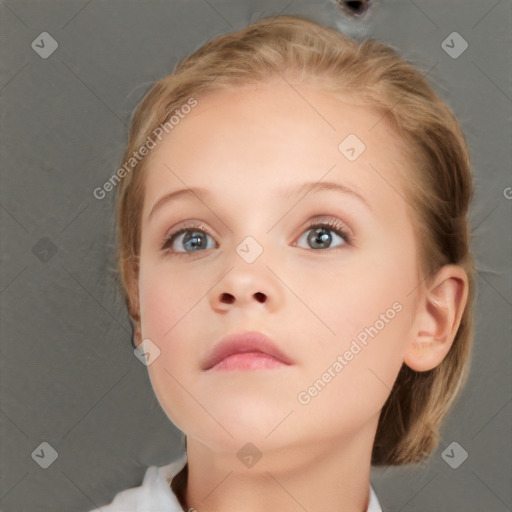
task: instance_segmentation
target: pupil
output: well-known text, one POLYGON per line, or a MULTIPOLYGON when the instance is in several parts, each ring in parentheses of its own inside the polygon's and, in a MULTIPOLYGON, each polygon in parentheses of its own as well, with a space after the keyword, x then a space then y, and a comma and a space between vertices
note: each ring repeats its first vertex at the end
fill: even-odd
POLYGON ((201 233, 194 231, 189 235, 185 237, 185 245, 188 245, 189 247, 196 248, 201 245, 201 239, 202 233, 201 233))
POLYGON ((309 239, 313 246, 322 246, 322 244, 330 245, 330 241, 331 237, 327 232, 326 228, 321 227, 314 230, 310 236, 309 239))

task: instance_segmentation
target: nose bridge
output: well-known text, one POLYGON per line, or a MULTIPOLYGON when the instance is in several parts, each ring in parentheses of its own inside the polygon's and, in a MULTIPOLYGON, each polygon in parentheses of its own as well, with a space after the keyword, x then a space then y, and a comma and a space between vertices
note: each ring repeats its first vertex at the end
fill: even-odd
POLYGON ((231 228, 231 238, 233 242, 233 263, 241 261, 250 266, 255 264, 259 267, 262 263, 267 260, 270 253, 274 253, 279 244, 279 240, 272 238, 277 235, 277 229, 271 229, 275 222, 269 210, 265 210, 265 206, 261 203, 257 204, 248 199, 245 203, 238 208, 238 214, 233 217, 231 228))
POLYGON ((265 260, 265 257, 261 258, 268 248, 268 246, 265 250, 263 243, 266 242, 268 237, 265 236, 265 241, 262 240, 262 235, 258 234, 256 237, 252 235, 248 235, 243 238, 241 242, 237 245, 235 251, 237 254, 246 264, 251 265, 258 260, 265 260))

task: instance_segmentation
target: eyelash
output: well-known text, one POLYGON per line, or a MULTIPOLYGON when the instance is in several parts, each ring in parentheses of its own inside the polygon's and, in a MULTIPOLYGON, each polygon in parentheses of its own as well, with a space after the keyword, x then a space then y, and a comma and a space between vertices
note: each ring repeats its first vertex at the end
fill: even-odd
MULTIPOLYGON (((309 223, 305 230, 302 233, 310 230, 315 227, 323 227, 332 231, 343 239, 345 243, 351 245, 353 240, 352 236, 341 222, 331 218, 324 219, 318 219, 309 223)), ((165 252, 173 252, 168 248, 166 246, 174 241, 177 237, 186 232, 191 231, 201 231, 213 238, 206 227, 200 223, 192 223, 187 225, 175 232, 167 233, 161 245, 161 250, 165 252)), ((172 254, 181 255, 191 254, 196 251, 187 252, 179 251, 172 254)), ((336 247, 329 249, 332 250, 340 249, 343 247, 336 247)))

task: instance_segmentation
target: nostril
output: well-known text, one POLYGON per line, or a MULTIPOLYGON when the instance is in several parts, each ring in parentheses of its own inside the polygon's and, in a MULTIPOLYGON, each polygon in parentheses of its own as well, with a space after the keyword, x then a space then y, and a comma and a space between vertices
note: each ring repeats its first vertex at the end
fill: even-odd
POLYGON ((265 302, 266 300, 266 295, 260 292, 258 292, 254 294, 254 295, 257 301, 261 302, 265 302))
POLYGON ((221 296, 221 302, 232 304, 234 301, 234 296, 228 293, 223 293, 221 296))
POLYGON ((364 14, 368 9, 370 5, 370 0, 337 0, 338 5, 347 13, 353 16, 360 16, 364 14))

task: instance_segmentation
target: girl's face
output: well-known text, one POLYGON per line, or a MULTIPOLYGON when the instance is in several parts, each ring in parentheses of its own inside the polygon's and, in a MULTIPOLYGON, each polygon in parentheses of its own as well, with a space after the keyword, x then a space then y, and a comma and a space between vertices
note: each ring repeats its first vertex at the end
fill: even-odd
POLYGON ((198 104, 151 153, 143 207, 139 291, 142 339, 152 340, 145 348, 161 354, 147 367, 156 396, 172 422, 192 439, 211 449, 235 453, 249 441, 261 450, 310 443, 329 447, 332 443, 365 438, 370 448, 380 412, 402 364, 407 346, 415 336, 418 276, 416 243, 400 175, 401 171, 412 176, 398 138, 378 113, 314 88, 282 82, 217 93, 198 99, 198 104), (268 336, 294 363, 270 369, 219 371, 205 371, 202 365, 212 349, 225 335, 255 330, 268 336), (179 190, 189 191, 161 203, 161 198, 179 190), (172 238, 181 229, 189 230, 172 238))

